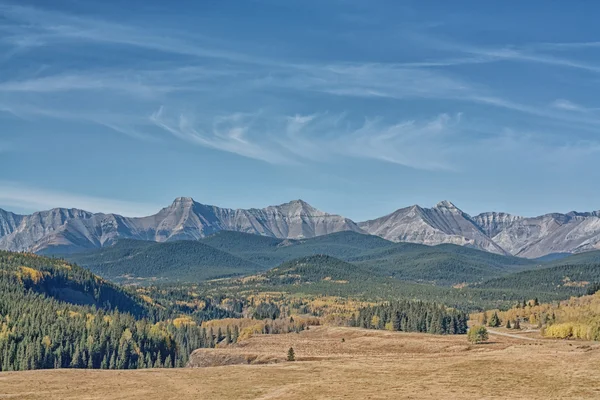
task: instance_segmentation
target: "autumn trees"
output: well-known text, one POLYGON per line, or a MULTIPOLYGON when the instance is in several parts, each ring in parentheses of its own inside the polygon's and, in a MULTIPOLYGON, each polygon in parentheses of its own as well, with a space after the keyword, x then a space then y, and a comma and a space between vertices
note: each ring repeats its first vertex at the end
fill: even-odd
POLYGON ((476 326, 471 327, 468 332, 467 334, 467 338, 470 343, 477 344, 485 342, 488 340, 488 333, 487 329, 483 326, 479 325, 474 325, 476 326))

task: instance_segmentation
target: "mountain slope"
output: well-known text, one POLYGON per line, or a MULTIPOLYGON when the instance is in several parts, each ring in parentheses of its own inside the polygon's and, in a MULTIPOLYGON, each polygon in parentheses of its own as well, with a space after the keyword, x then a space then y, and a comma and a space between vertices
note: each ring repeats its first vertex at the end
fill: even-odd
POLYGON ((64 255, 67 259, 90 268, 95 272, 108 278, 122 280, 127 276, 147 279, 155 278, 193 282, 205 279, 263 271, 294 259, 319 255, 331 257, 355 264, 375 275, 411 281, 433 283, 439 285, 453 285, 467 282, 471 283, 534 267, 539 263, 530 260, 490 253, 475 249, 448 244, 434 246, 406 243, 394 243, 376 236, 360 234, 355 232, 340 232, 303 240, 278 239, 257 235, 228 231, 222 231, 198 241, 182 241, 159 243, 146 241, 122 240, 115 245, 80 253, 64 255))
POLYGON ((507 252, 491 240, 472 219, 453 204, 447 201, 442 201, 431 209, 423 208, 417 205, 397 210, 393 213, 377 219, 360 223, 359 226, 368 233, 396 242, 407 242, 434 245, 445 243, 449 243, 478 248, 487 251, 500 254, 507 254, 507 252))
POLYGON ((287 240, 270 238, 254 235, 228 231, 223 231, 200 240, 204 243, 235 255, 252 261, 270 268, 291 259, 319 254, 323 254, 342 259, 352 258, 373 249, 391 247, 393 243, 376 236, 362 234, 351 231, 339 232, 307 239, 295 240, 287 240))
POLYGON ((68 255, 68 259, 86 267, 95 273, 108 279, 119 281, 128 281, 132 280, 143 281, 158 279, 162 280, 196 282, 208 279, 234 275, 251 274, 266 268, 254 263, 196 241, 176 241, 164 243, 159 243, 147 241, 121 240, 112 246, 85 252, 68 255))
POLYGON ((492 239, 500 246, 512 254, 522 257, 535 258, 554 253, 575 252, 580 252, 600 249, 600 212, 582 213, 571 212, 567 214, 549 214, 534 218, 512 217, 489 213, 479 215, 473 219, 492 235, 492 239))
POLYGON ((171 205, 148 217, 130 218, 114 214, 91 213, 86 211, 74 209, 54 209, 20 217, 4 211, 0 215, 0 249, 16 251, 25 251, 42 252, 46 254, 61 254, 109 245, 122 238, 162 242, 176 240, 195 240, 223 230, 230 230, 281 238, 302 238, 349 230, 360 232, 360 228, 353 222, 343 217, 322 212, 300 200, 261 209, 235 210, 200 204, 191 199, 182 197, 175 200, 171 205))
POLYGON ((188 197, 180 197, 154 215, 145 217, 131 218, 113 214, 91 213, 83 210, 59 208, 21 216, 0 209, 0 249, 16 251, 29 251, 47 254, 64 254, 108 246, 120 239, 131 239, 164 242, 178 240, 198 240, 223 231, 230 231, 259 235, 279 239, 308 239, 339 232, 354 232, 371 234, 393 242, 405 242, 432 245, 449 243, 496 253, 535 259, 553 254, 576 253, 600 249, 600 211, 583 213, 551 214, 531 218, 496 212, 482 213, 473 218, 448 201, 443 201, 431 208, 424 208, 417 205, 400 209, 383 217, 357 224, 344 217, 320 211, 301 200, 259 209, 231 209, 201 204, 188 197))
POLYGON ((444 244, 432 246, 404 243, 397 243, 392 247, 368 252, 356 257, 347 259, 347 261, 368 268, 375 273, 381 274, 403 280, 432 283, 439 285, 452 285, 470 282, 476 282, 532 268, 537 264, 533 261, 525 259, 491 253, 475 249, 451 244, 444 244))
MULTIPOLYGON (((0 284, 22 292, 32 291, 43 296, 75 305, 88 306, 94 306, 108 311, 117 309, 138 316, 147 315, 146 303, 115 285, 96 276, 89 271, 76 265, 67 263, 63 260, 47 258, 32 254, 0 251, 0 284)), ((0 294, 5 293, 0 289, 0 294)))

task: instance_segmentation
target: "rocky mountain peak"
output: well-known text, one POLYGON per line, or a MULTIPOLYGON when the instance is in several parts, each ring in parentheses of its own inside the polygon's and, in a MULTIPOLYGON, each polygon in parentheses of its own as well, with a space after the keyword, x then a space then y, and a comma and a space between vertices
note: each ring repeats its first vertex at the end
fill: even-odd
POLYGON ((298 215, 302 214, 311 215, 322 215, 327 214, 318 210, 306 202, 300 199, 298 199, 276 206, 272 206, 267 208, 272 208, 277 210, 283 214, 292 215, 298 215))
POLYGON ((440 210, 444 211, 445 210, 453 212, 460 212, 460 209, 457 207, 451 202, 447 200, 442 200, 434 206, 434 208, 440 210))
POLYGON ((186 206, 193 205, 195 202, 193 198, 191 197, 178 197, 173 201, 172 206, 186 206))
POLYGON ((501 254, 509 253, 518 256, 534 258, 553 253, 581 252, 600 248, 600 212, 573 212, 566 214, 548 214, 537 217, 523 217, 500 212, 487 212, 471 217, 448 200, 441 201, 432 208, 423 208, 418 205, 399 209, 383 217, 357 224, 342 216, 321 211, 299 199, 282 204, 259 209, 233 209, 201 204, 188 197, 178 197, 168 206, 151 216, 131 218, 111 214, 93 213, 78 209, 58 208, 26 215, 18 215, 0 209, 0 249, 19 251, 42 251, 54 247, 69 251, 105 246, 120 238, 129 238, 161 242, 172 240, 195 240, 223 230, 256 234, 284 239, 308 238, 343 231, 352 231, 376 235, 395 242, 408 242, 432 245, 447 243, 463 245, 501 254))

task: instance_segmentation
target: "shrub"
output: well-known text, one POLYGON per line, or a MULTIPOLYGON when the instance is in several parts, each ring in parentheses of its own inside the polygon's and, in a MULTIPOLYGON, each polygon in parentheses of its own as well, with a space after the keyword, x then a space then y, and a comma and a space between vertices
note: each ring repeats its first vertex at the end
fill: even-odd
POLYGON ((488 340, 488 333, 487 329, 483 326, 481 326, 477 325, 470 328, 467 334, 467 338, 470 343, 472 343, 477 344, 482 343, 488 340))

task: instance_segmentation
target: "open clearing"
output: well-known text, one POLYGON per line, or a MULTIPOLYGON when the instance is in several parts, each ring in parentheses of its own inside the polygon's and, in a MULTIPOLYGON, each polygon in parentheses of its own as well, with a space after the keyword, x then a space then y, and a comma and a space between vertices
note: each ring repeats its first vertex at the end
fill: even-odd
MULTIPOLYGON (((439 336, 346 328, 316 327, 298 334, 256 336, 234 347, 214 350, 238 359, 235 355, 253 354, 269 359, 284 359, 289 347, 293 345, 298 361, 263 365, 233 365, 205 368, 113 371, 93 370, 54 370, 0 373, 0 399, 282 399, 435 399, 450 398, 473 399, 497 398, 540 399, 600 399, 600 345, 588 342, 541 340, 532 341, 514 337, 491 335, 489 344, 468 346, 465 336, 439 336)), ((526 337, 536 337, 529 332, 526 337)))

